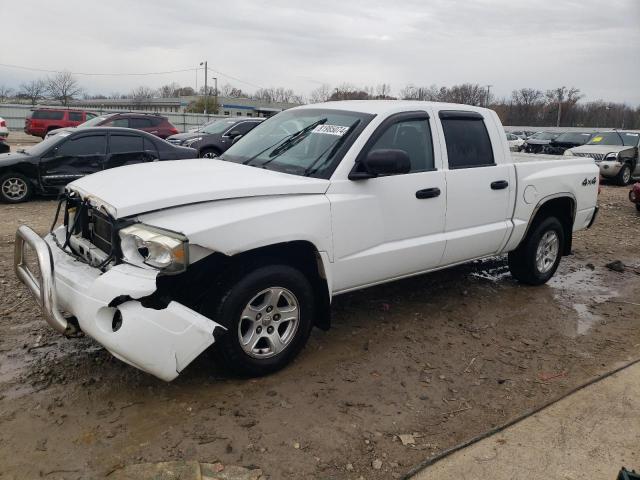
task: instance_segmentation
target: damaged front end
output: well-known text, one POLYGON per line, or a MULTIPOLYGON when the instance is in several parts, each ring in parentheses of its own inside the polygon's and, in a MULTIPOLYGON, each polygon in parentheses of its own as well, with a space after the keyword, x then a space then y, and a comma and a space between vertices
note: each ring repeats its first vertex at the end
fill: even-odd
MULTIPOLYGON (((50 326, 64 334, 72 333, 75 325, 102 345, 116 357, 140 369, 167 381, 173 380, 185 367, 214 342, 214 334, 217 328, 224 330, 222 326, 172 298, 171 293, 160 287, 170 276, 160 268, 155 268, 145 260, 146 249, 157 247, 151 243, 141 240, 138 260, 124 262, 120 234, 123 228, 130 228, 133 222, 115 220, 107 208, 99 202, 71 195, 64 199, 64 224, 42 238, 26 225, 18 228, 15 244, 15 269, 17 277, 30 289, 43 311, 50 326), (157 300, 162 289, 162 302, 157 300)), ((167 253, 161 250, 156 258, 165 258, 167 253)), ((135 232, 144 238, 144 232, 135 232)))

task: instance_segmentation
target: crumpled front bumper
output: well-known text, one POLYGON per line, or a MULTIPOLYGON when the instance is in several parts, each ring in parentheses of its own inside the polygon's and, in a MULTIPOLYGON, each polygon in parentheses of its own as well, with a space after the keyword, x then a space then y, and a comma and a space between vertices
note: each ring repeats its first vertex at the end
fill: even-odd
POLYGON ((140 369, 166 381, 172 380, 205 349, 214 343, 214 331, 218 328, 225 330, 221 325, 175 301, 170 302, 166 308, 158 309, 144 307, 138 299, 151 295, 156 289, 156 279, 158 272, 124 264, 117 265, 105 272, 77 260, 59 248, 51 235, 62 233, 64 227, 42 239, 29 227, 21 226, 16 233, 15 252, 15 269, 17 277, 29 288, 46 315, 47 322, 62 334, 70 329, 62 312, 66 312, 76 317, 82 331, 93 338, 118 358, 140 369), (40 274, 35 274, 29 269, 27 251, 34 251, 40 274), (125 298, 122 303, 113 300, 125 298))

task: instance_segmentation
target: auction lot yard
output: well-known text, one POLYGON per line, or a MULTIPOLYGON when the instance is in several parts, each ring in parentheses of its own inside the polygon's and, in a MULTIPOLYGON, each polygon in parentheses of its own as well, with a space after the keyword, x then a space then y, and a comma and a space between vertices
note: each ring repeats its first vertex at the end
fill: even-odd
POLYGON ((327 333, 315 329, 307 347, 291 366, 269 377, 247 380, 230 377, 203 354, 173 383, 164 383, 117 360, 89 338, 66 339, 50 330, 31 297, 13 275, 13 237, 18 224, 26 223, 45 234, 55 213, 56 201, 41 199, 22 205, 0 205, 0 479, 48 478, 99 478, 132 463, 188 460, 260 467, 267 478, 402 478, 415 464, 555 398, 559 395, 640 355, 640 216, 627 198, 628 188, 604 186, 600 198, 601 212, 594 228, 575 234, 574 255, 564 258, 554 280, 542 287, 522 287, 511 278, 502 257, 336 297, 333 304, 333 328, 327 333), (615 259, 628 265, 623 273, 612 271, 604 266, 615 259))

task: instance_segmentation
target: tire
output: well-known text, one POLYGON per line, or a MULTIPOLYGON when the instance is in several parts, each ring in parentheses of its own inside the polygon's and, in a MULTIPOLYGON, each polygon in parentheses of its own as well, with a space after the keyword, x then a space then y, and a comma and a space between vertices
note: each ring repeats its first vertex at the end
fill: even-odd
POLYGON ((640 212, 640 203, 636 203, 635 206, 637 211, 640 212))
POLYGON ((212 158, 216 157, 220 155, 220 153, 217 149, 213 148, 205 148, 200 150, 199 155, 200 158, 212 158))
POLYGON ((6 203, 14 204, 28 201, 31 197, 33 193, 33 186, 29 179, 23 175, 18 173, 9 173, 0 177, 0 200, 6 203))
POLYGON ((546 283, 553 275, 557 269, 561 258, 565 240, 563 226, 556 217, 547 217, 535 223, 525 239, 516 250, 509 253, 508 258, 509 269, 513 277, 522 283, 530 285, 540 285, 546 283))
POLYGON ((227 330, 224 335, 217 337, 212 352, 229 369, 242 376, 254 377, 269 374, 282 368, 295 358, 307 341, 314 323, 315 304, 312 286, 306 276, 298 270, 289 266, 277 264, 257 267, 222 289, 222 295, 206 300, 201 310, 204 315, 223 325, 227 330), (243 346, 245 339, 247 344, 243 346))
POLYGON ((617 175, 616 174, 615 180, 616 184, 621 186, 625 186, 629 184, 631 180, 631 168, 628 164, 624 164, 621 168, 617 175))

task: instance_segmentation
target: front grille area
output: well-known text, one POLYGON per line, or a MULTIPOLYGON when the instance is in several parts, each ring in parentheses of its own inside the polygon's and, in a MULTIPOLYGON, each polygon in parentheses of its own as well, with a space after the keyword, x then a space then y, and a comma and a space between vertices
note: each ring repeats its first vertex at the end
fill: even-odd
MULTIPOLYGON (((113 253, 115 228, 111 219, 105 214, 97 210, 88 204, 82 202, 78 199, 68 198, 66 203, 65 220, 66 230, 74 237, 84 239, 104 253, 110 255, 113 253)), ((74 253, 85 256, 85 251, 74 253)))
POLYGON ((574 152, 575 157, 576 156, 583 157, 590 157, 594 159, 594 160, 598 162, 603 160, 604 158, 604 154, 586 153, 580 153, 574 152))

